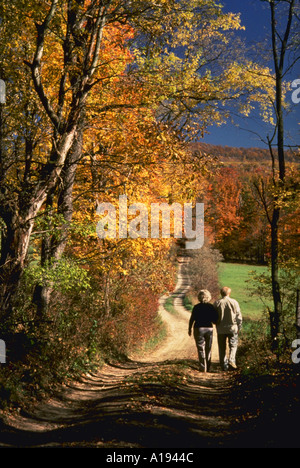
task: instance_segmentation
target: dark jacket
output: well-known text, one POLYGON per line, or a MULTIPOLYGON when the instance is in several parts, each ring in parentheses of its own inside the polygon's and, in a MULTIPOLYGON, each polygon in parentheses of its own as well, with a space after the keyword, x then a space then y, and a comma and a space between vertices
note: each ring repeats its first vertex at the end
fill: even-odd
POLYGON ((215 325, 218 320, 218 313, 212 304, 208 303, 200 303, 195 305, 192 311, 191 317, 189 323, 189 331, 190 333, 193 325, 193 323, 195 328, 212 328, 214 323, 215 325))

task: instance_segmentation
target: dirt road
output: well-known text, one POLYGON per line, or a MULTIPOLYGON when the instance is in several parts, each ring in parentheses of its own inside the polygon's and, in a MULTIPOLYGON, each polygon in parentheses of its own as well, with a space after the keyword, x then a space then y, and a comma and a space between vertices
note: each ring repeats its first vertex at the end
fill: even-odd
POLYGON ((0 447, 85 447, 100 448, 115 447, 146 448, 227 447, 232 445, 239 430, 235 427, 239 409, 232 404, 231 395, 232 385, 231 376, 219 371, 216 344, 214 339, 212 372, 204 375, 198 372, 197 352, 193 338, 188 336, 188 323, 190 315, 182 306, 182 299, 189 286, 188 279, 181 264, 178 276, 178 283, 174 292, 175 314, 168 313, 163 306, 166 297, 161 299, 159 311, 167 326, 168 332, 166 340, 159 348, 150 354, 141 356, 131 356, 127 363, 106 365, 98 374, 85 376, 82 381, 65 386, 57 397, 39 405, 30 412, 22 412, 8 418, 1 425, 0 447))
MULTIPOLYGON (((169 298, 169 294, 160 299, 159 314, 166 325, 168 333, 166 339, 159 348, 145 356, 132 356, 133 361, 134 359, 144 362, 161 362, 169 360, 184 359, 198 360, 194 339, 188 335, 188 324, 190 317, 190 313, 183 307, 183 299, 190 286, 188 275, 185 268, 186 264, 183 258, 179 265, 177 286, 172 294, 175 311, 174 314, 167 311, 164 307, 164 303, 169 298)), ((213 363, 218 363, 218 353, 216 336, 214 336, 212 358, 213 363)))

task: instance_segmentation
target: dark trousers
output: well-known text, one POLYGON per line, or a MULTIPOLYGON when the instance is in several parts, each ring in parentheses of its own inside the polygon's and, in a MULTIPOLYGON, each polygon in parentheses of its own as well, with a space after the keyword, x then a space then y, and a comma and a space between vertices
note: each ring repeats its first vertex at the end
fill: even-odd
POLYGON ((197 349, 198 353, 200 370, 202 372, 209 372, 211 364, 212 345, 213 341, 213 328, 194 328, 194 336, 197 349))

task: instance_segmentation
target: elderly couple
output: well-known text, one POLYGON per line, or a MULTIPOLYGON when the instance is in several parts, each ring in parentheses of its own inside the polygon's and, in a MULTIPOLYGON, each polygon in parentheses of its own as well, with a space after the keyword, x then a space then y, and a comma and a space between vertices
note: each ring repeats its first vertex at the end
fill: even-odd
POLYGON ((206 290, 201 290, 198 296, 199 304, 194 306, 189 323, 189 334, 191 337, 193 324, 194 326, 194 336, 199 358, 200 371, 205 372, 209 372, 211 364, 211 360, 213 336, 213 324, 216 324, 218 337, 219 357, 222 370, 236 369, 236 355, 238 343, 238 335, 242 326, 242 316, 238 302, 230 297, 231 289, 226 286, 220 290, 222 298, 216 301, 213 306, 210 302, 211 294, 206 290), (229 358, 226 353, 227 341, 229 345, 229 358))

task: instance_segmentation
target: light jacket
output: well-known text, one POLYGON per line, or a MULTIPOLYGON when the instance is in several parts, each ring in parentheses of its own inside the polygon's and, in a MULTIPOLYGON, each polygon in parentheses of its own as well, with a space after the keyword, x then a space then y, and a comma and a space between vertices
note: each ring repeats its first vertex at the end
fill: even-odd
POLYGON ((218 334, 222 334, 237 333, 241 330, 242 324, 242 315, 240 309, 239 303, 235 300, 229 297, 230 296, 226 296, 221 299, 216 301, 214 305, 218 312, 219 318, 217 324, 217 330, 218 334))

